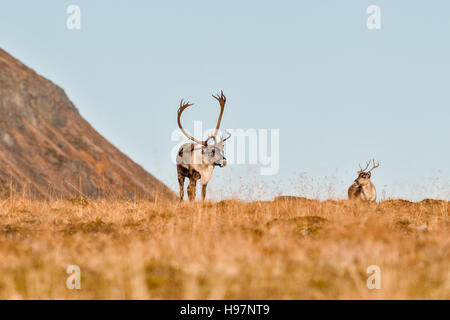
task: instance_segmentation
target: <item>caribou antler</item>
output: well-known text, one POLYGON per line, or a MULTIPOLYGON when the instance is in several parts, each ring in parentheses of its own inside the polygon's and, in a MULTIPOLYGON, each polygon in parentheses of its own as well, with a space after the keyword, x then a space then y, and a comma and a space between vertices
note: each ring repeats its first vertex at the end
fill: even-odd
POLYGON ((359 172, 359 173, 363 172, 368 169, 368 168, 370 164, 370 159, 367 163, 366 161, 366 166, 363 170, 359 164, 360 171, 359 172))
POLYGON ((374 169, 378 167, 379 167, 380 163, 378 160, 377 164, 375 164, 375 160, 373 159, 372 158, 373 163, 373 167, 367 172, 370 172, 374 169))
POLYGON ((223 114, 226 101, 226 97, 224 95, 222 90, 220 94, 221 95, 217 94, 217 96, 213 95, 212 96, 219 102, 221 110, 219 115, 218 120, 215 131, 213 136, 216 137, 219 129, 222 117, 223 114))
POLYGON ((180 102, 180 106, 177 112, 177 119, 178 125, 181 130, 186 137, 191 140, 199 144, 206 145, 207 141, 209 138, 205 141, 200 141, 196 139, 187 133, 183 128, 181 124, 181 115, 184 110, 189 107, 193 105, 188 102, 184 103, 183 98, 180 102))
POLYGON ((212 139, 214 142, 215 145, 216 143, 216 137, 212 135, 209 135, 207 139, 205 141, 205 145, 207 145, 208 141, 212 139))
POLYGON ((224 142, 230 138, 231 137, 231 133, 227 131, 226 130, 227 136, 226 138, 222 138, 222 142, 224 142))
POLYGON ((360 169, 359 173, 364 172, 367 170, 371 163, 371 162, 373 163, 373 167, 368 171, 366 172, 370 172, 374 169, 378 167, 379 167, 380 163, 379 160, 376 165, 375 163, 375 159, 372 159, 367 162, 366 161, 366 166, 363 170, 359 164, 359 166, 361 170, 360 169))
MULTIPOLYGON (((183 128, 181 124, 181 115, 184 110, 189 107, 193 105, 188 102, 184 103, 183 98, 180 103, 180 108, 178 109, 177 116, 178 125, 181 130, 186 137, 191 140, 195 142, 203 145, 207 145, 207 142, 211 139, 213 139, 215 143, 216 142, 216 138, 221 122, 222 116, 224 111, 226 100, 226 98, 222 90, 219 96, 219 94, 212 96, 219 102, 220 106, 220 113, 219 115, 217 124, 213 135, 208 137, 205 141, 200 141, 196 139, 187 133, 183 128)), ((223 141, 227 140, 231 135, 227 131, 228 135, 223 141)))

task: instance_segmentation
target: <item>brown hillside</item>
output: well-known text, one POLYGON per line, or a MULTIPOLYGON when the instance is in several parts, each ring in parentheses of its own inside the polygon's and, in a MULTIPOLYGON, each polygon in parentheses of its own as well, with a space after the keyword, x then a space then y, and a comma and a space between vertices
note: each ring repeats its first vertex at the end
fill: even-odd
POLYGON ((70 197, 82 194, 91 197, 101 197, 108 196, 175 199, 173 192, 162 183, 121 152, 105 139, 82 118, 78 111, 62 89, 24 65, 0 48, 0 193, 4 196, 12 192, 20 192, 33 197, 70 197))

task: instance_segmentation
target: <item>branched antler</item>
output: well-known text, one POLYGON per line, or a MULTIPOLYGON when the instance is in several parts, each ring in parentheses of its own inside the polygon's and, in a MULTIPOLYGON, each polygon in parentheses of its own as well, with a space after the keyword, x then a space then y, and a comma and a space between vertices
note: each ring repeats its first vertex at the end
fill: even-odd
POLYGON ((185 109, 193 105, 194 104, 192 104, 188 102, 184 102, 183 99, 181 99, 180 104, 180 106, 177 112, 177 119, 178 125, 181 130, 186 137, 191 140, 199 144, 205 145, 207 141, 201 141, 196 139, 187 133, 184 129, 181 124, 181 115, 185 109))
MULTIPOLYGON (((184 102, 182 98, 179 108, 177 114, 177 119, 178 125, 181 130, 186 137, 191 140, 195 142, 206 146, 209 140, 213 139, 216 144, 216 137, 220 126, 223 113, 225 108, 226 98, 222 90, 219 96, 219 94, 212 96, 220 103, 220 112, 214 133, 213 135, 209 136, 206 140, 202 141, 196 139, 187 133, 184 129, 181 124, 181 115, 185 109, 193 105, 188 102, 184 102)), ((222 141, 226 140, 232 135, 227 132, 228 136, 224 139, 222 141)))
POLYGON ((219 94, 215 95, 211 95, 219 102, 221 108, 218 120, 214 134, 214 137, 216 137, 219 129, 226 102, 226 98, 222 90, 219 96, 219 94))
POLYGON ((366 172, 364 171, 368 169, 366 168, 368 168, 370 164, 370 159, 367 163, 366 161, 366 166, 363 170, 359 164, 360 171, 359 172, 359 173, 364 172, 366 172))
POLYGON ((376 165, 375 163, 375 159, 372 159, 367 162, 366 161, 366 166, 363 170, 359 164, 360 169, 359 173, 364 172, 368 169, 372 161, 373 164, 373 167, 368 171, 366 172, 370 172, 374 169, 378 167, 379 167, 380 163, 379 160, 376 165))
POLYGON ((231 137, 231 133, 227 131, 226 130, 227 136, 226 138, 222 138, 222 142, 224 142, 230 138, 231 137))
POLYGON ((376 165, 375 163, 375 159, 372 159, 373 163, 373 167, 367 172, 370 172, 374 169, 378 167, 379 167, 380 163, 379 160, 376 165))

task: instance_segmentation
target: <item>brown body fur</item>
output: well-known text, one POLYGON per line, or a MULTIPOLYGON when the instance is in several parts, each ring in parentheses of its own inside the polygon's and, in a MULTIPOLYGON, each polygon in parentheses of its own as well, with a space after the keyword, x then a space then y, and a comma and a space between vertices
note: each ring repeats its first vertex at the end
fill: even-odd
POLYGON ((357 183, 353 183, 348 190, 348 199, 353 200, 359 198, 362 191, 362 187, 361 186, 356 184, 357 183))

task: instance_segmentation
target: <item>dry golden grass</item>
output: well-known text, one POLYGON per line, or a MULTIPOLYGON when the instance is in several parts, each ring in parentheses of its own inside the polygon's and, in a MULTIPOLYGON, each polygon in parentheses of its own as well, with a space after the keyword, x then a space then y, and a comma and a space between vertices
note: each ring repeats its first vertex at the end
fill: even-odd
POLYGON ((284 200, 246 203, 234 201, 170 204, 148 202, 114 202, 102 200, 41 202, 15 198, 0 202, 0 299, 280 299, 450 299, 450 223, 448 201, 426 201, 415 203, 402 200, 387 201, 377 204, 362 204, 345 201, 284 200), (81 267, 81 290, 66 289, 66 267, 74 264, 81 267), (367 275, 366 270, 369 265, 377 265, 381 268, 382 290, 369 290, 366 286, 367 275))

